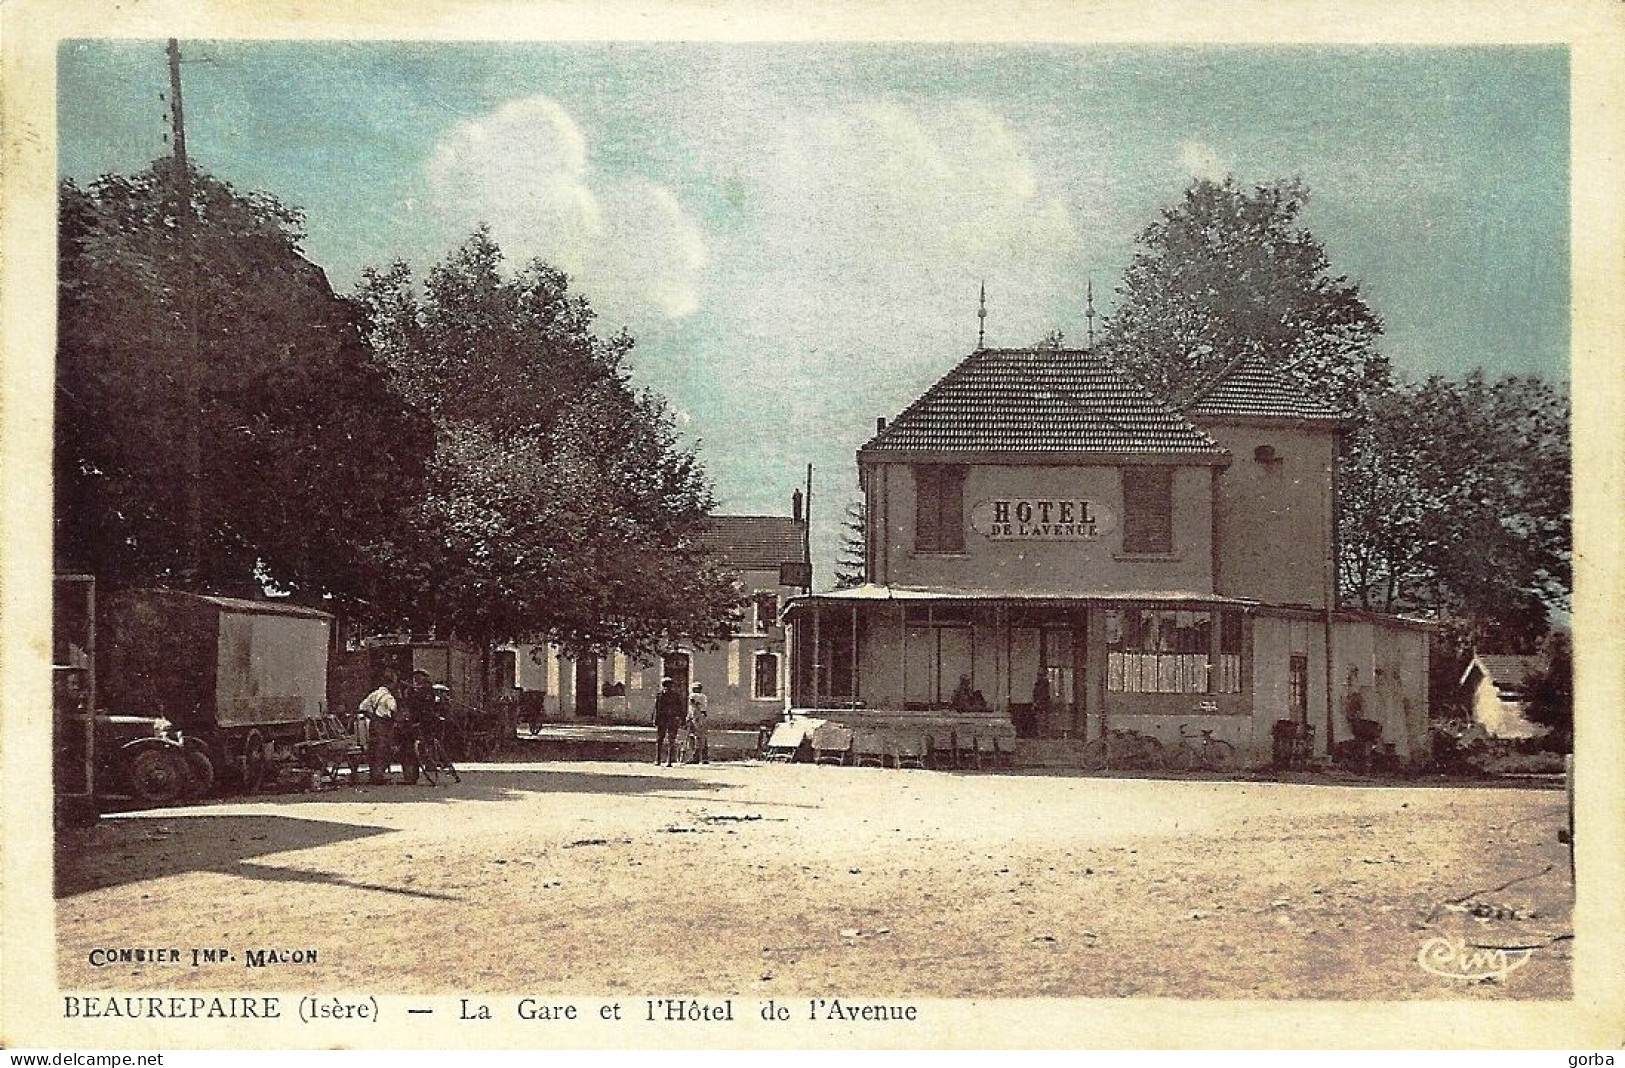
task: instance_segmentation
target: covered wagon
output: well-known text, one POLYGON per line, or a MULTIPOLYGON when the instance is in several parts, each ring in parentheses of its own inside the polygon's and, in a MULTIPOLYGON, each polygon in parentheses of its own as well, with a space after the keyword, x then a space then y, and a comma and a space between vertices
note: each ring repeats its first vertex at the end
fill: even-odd
POLYGON ((355 741, 328 712, 327 672, 332 616, 321 611, 284 602, 237 599, 162 589, 135 589, 106 596, 97 623, 97 655, 102 701, 110 707, 143 715, 162 716, 180 727, 198 775, 232 777, 250 790, 259 787, 274 768, 292 764, 314 771, 326 768, 332 755, 347 751, 355 741))

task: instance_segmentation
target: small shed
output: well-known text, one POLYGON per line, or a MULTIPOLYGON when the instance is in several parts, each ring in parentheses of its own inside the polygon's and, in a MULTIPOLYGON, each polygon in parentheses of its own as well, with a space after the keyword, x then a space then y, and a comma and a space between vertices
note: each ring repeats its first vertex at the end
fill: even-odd
POLYGON ((1546 728, 1532 722, 1525 715, 1529 683, 1547 669, 1546 659, 1539 655, 1495 654, 1476 654, 1464 672, 1461 683, 1468 691, 1474 722, 1480 724, 1492 738, 1523 739, 1538 737, 1546 733, 1546 728))

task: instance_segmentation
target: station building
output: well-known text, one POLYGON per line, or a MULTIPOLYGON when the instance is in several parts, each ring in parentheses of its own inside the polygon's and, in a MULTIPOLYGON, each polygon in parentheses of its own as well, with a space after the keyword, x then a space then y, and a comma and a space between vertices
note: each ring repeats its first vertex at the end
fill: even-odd
POLYGON ((1319 754, 1351 736, 1359 719, 1401 760, 1418 760, 1427 750, 1427 627, 1422 622, 1338 608, 1336 508, 1339 442, 1348 422, 1252 358, 1233 364, 1181 410, 1157 399, 1104 357, 1090 350, 980 348, 962 361, 859 449, 857 456, 867 516, 865 584, 790 600, 791 706, 815 716, 966 715, 965 690, 976 713, 1008 723, 1021 735, 1087 739, 1130 728, 1177 745, 1181 728, 1213 731, 1254 763, 1269 759, 1278 720, 1311 727, 1319 754))
POLYGON ((511 645, 502 650, 522 704, 535 703, 549 721, 648 724, 662 677, 671 677, 684 692, 697 681, 709 697, 710 722, 714 725, 758 725, 781 716, 788 699, 788 662, 782 609, 791 597, 805 593, 810 585, 807 527, 801 492, 793 493, 791 516, 745 515, 711 517, 701 535, 701 545, 735 575, 745 607, 741 630, 724 642, 709 646, 684 640, 645 662, 617 652, 602 657, 574 659, 554 645, 511 645))

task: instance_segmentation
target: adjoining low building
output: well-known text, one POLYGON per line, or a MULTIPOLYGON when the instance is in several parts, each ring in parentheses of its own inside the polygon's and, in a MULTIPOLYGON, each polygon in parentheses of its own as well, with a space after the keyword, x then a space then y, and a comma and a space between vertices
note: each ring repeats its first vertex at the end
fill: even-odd
POLYGON ((1094 738, 1109 730, 1134 729, 1177 745, 1181 731, 1211 730, 1253 761, 1269 759, 1277 720, 1312 728, 1318 753, 1354 735, 1357 722, 1405 761, 1421 758, 1427 749, 1427 624, 1338 608, 1336 505, 1339 438, 1349 424, 1253 359, 1232 365, 1181 411, 1157 399, 1093 350, 1040 349, 975 350, 859 449, 857 458, 867 510, 865 585, 791 600, 792 707, 884 720, 888 712, 962 714, 967 703, 1029 735, 1094 738))
POLYGON ((1478 654, 1473 657, 1460 680, 1470 696, 1473 721, 1481 726, 1492 738, 1525 739, 1539 737, 1547 733, 1547 728, 1530 721, 1525 714, 1529 683, 1548 669, 1546 658, 1539 655, 1478 654))
POLYGON ((714 647, 682 641, 646 663, 619 653, 596 658, 574 659, 552 644, 504 646, 502 662, 510 672, 522 706, 539 704, 546 719, 608 723, 648 723, 661 677, 671 677, 684 692, 697 681, 708 695, 711 722, 716 725, 756 725, 780 715, 787 704, 788 666, 781 612, 786 600, 810 587, 810 565, 802 494, 793 493, 791 516, 712 516, 701 538, 705 549, 734 573, 746 603, 742 630, 714 647))

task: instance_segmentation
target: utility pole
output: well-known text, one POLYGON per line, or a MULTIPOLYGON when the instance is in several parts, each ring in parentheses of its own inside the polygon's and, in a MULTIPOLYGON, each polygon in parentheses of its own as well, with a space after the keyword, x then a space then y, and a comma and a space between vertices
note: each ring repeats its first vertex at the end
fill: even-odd
POLYGON ((176 202, 176 237, 180 252, 181 284, 178 291, 183 322, 182 354, 183 484, 183 552, 181 578, 184 589, 200 589, 201 497, 201 373, 198 338, 196 249, 194 244, 192 191, 185 136, 180 66, 181 57, 177 39, 169 38, 167 46, 171 93, 170 106, 176 202))

